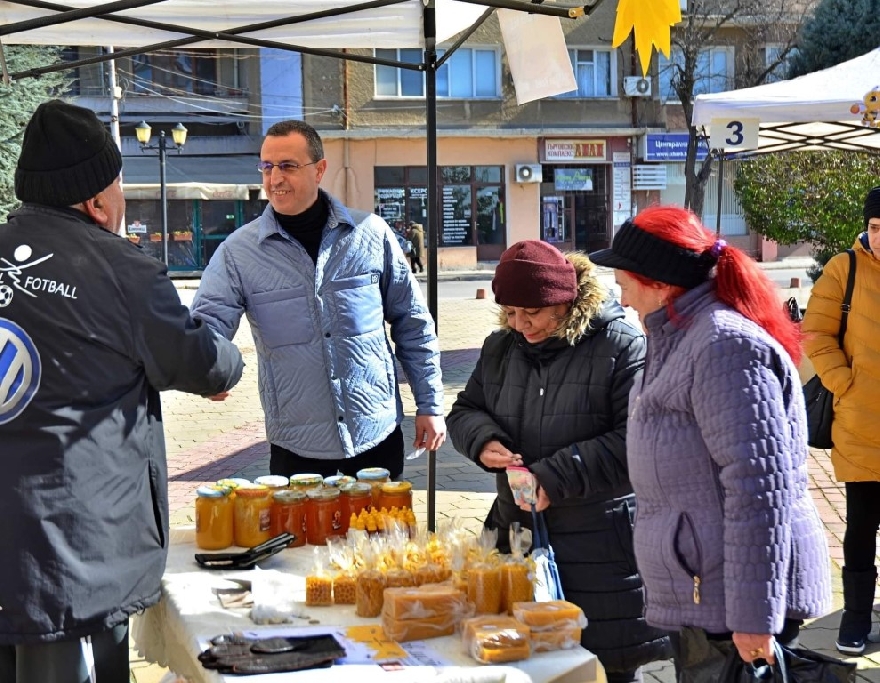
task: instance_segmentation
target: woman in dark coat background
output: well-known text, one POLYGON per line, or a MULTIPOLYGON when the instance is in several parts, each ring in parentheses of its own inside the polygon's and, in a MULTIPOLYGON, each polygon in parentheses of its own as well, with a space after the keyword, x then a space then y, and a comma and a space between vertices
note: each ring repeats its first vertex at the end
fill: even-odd
POLYGON ((501 307, 501 328, 485 340, 475 369, 448 416, 447 426, 455 448, 488 472, 495 473, 498 494, 484 524, 498 530, 499 551, 508 552, 508 529, 513 521, 532 528, 531 513, 515 505, 506 474, 507 466, 526 466, 539 482, 537 509, 544 512, 566 599, 581 606, 589 622, 582 635, 582 645, 598 656, 611 683, 638 680, 641 665, 670 656, 667 634, 647 625, 643 617, 644 595, 633 552, 632 523, 636 506, 627 471, 625 442, 629 391, 644 366, 645 337, 624 319, 624 311, 592 274, 594 267, 585 254, 563 254, 543 241, 518 242, 502 254, 492 285, 496 301, 501 307))

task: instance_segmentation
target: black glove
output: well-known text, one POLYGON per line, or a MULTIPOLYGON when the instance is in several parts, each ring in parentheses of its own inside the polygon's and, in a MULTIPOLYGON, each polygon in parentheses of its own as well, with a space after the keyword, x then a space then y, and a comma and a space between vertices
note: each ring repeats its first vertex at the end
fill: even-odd
POLYGON ((336 659, 345 657, 345 651, 332 635, 278 637, 274 638, 259 639, 221 635, 211 640, 211 647, 201 653, 198 658, 205 668, 214 669, 223 674, 263 674, 293 671, 330 666, 336 659))

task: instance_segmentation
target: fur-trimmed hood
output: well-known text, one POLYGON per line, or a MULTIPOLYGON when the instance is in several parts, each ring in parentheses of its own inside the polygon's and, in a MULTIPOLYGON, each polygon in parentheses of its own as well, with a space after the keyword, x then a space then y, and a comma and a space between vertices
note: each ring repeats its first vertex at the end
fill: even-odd
MULTIPOLYGON (((566 340, 573 347, 581 338, 603 327, 610 321, 624 317, 624 310, 612 297, 609 291, 598 280, 594 275, 596 267, 583 252, 566 252, 565 257, 575 268, 578 280, 578 293, 568 313, 552 337, 566 340)), ((501 329, 514 332, 503 309, 499 307, 499 324, 501 329)))

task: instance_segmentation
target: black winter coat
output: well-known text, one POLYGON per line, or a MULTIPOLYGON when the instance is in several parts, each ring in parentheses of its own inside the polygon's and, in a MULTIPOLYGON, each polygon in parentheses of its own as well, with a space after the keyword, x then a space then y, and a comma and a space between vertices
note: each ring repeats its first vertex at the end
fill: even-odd
POLYGON ((0 226, 0 460, 3 464, 0 495, 0 645, 34 644, 78 637, 110 629, 158 601, 168 546, 167 470, 158 390, 175 389, 209 396, 229 389, 239 380, 243 365, 237 348, 188 315, 163 265, 124 239, 101 228, 78 210, 25 205, 0 226))
POLYGON ((636 505, 627 473, 625 442, 629 390, 644 366, 645 337, 623 319, 623 309, 615 302, 591 302, 578 301, 574 305, 590 309, 595 315, 569 325, 591 322, 590 329, 576 331, 574 346, 566 338, 553 338, 532 346, 519 333, 505 328, 487 337, 474 372, 454 404, 446 423, 455 448, 496 477, 497 496, 485 525, 499 529, 499 550, 507 552, 508 527, 514 520, 531 529, 531 515, 515 507, 505 471, 484 468, 478 458, 485 443, 495 439, 523 457, 524 463, 536 476, 552 503, 544 513, 567 599, 581 606, 589 622, 581 637, 583 646, 596 654, 607 671, 629 671, 651 661, 670 657, 666 634, 647 625, 643 617, 644 595, 633 552, 632 525, 636 505))

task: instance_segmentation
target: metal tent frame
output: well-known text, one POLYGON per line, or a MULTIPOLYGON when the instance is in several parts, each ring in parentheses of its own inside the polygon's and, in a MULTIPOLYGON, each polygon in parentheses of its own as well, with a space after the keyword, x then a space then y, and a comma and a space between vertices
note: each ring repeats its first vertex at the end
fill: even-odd
MULTIPOLYGON (((0 74, 5 83, 57 71, 75 68, 155 51, 214 41, 322 56, 423 72, 426 78, 426 137, 428 180, 427 194, 428 216, 426 236, 429 245, 427 292, 428 308, 438 327, 438 302, 437 255, 441 209, 438 199, 437 133, 437 101, 436 72, 466 40, 499 8, 568 19, 588 17, 603 0, 591 0, 576 6, 564 6, 542 0, 456 0, 462 4, 485 8, 479 18, 463 30, 440 59, 437 54, 437 4, 449 0, 370 0, 364 3, 353 0, 326 0, 327 9, 294 16, 283 13, 271 20, 228 28, 220 31, 200 29, 196 26, 139 18, 133 14, 120 15, 116 13, 172 2, 174 0, 79 0, 78 7, 40 0, 0 0, 0 21, 13 5, 52 13, 0 25, 0 74), (381 8, 410 7, 415 4, 421 7, 421 40, 423 51, 423 62, 416 64, 351 54, 333 49, 294 44, 247 35, 282 27, 289 27, 381 8), (76 21, 95 19, 137 29, 148 29, 180 34, 184 36, 126 48, 72 62, 62 62, 17 73, 9 73, 3 55, 3 38, 22 34, 61 24, 71 24, 74 31, 76 21)), ((427 496, 427 523, 430 530, 435 529, 436 452, 428 453, 427 496)), ((223 14, 223 7, 230 6, 228 16, 233 17, 236 3, 228 0, 214 0, 211 5, 214 16, 223 14)), ((7 44, 22 42, 41 44, 39 40, 6 40, 7 44)))

